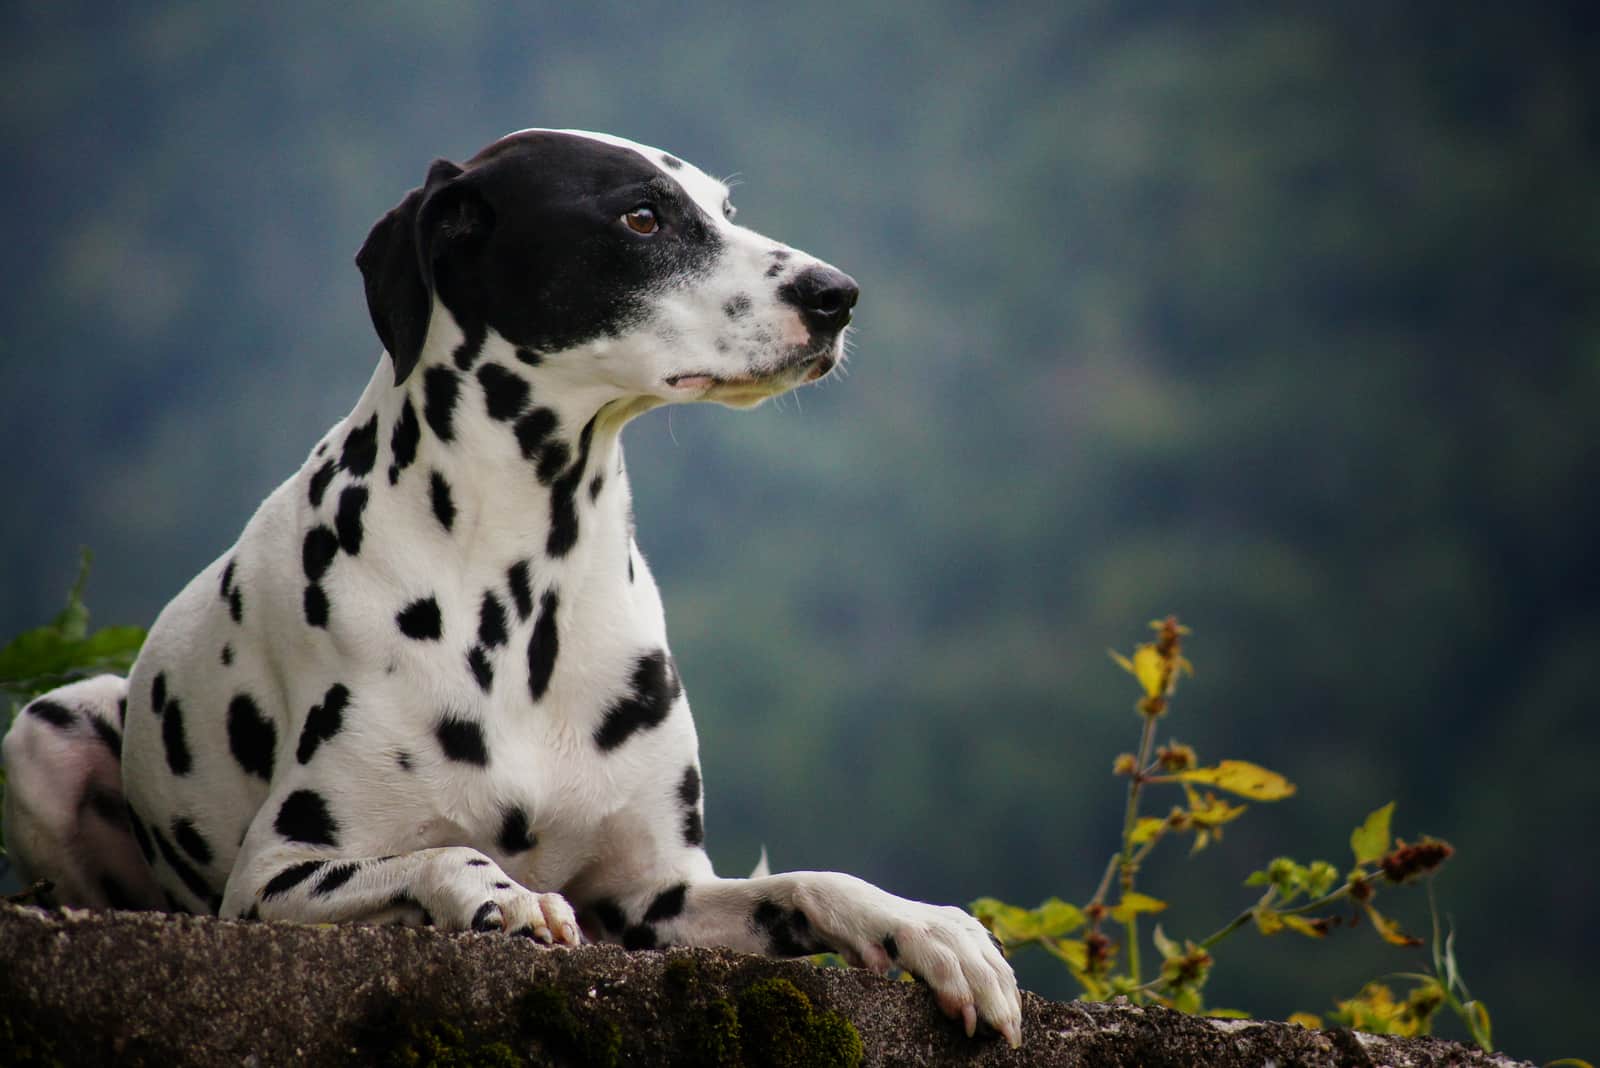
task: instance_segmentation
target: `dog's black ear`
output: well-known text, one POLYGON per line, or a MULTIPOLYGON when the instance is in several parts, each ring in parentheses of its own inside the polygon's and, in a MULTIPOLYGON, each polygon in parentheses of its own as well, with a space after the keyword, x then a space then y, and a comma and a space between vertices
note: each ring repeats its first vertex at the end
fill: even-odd
POLYGON ((441 158, 431 165, 423 186, 410 192, 374 226, 355 259, 362 274, 369 310, 376 332, 392 358, 396 386, 404 382, 416 365, 428 330, 434 296, 434 265, 445 241, 465 235, 464 225, 451 219, 451 204, 464 200, 447 192, 463 173, 462 167, 441 158))

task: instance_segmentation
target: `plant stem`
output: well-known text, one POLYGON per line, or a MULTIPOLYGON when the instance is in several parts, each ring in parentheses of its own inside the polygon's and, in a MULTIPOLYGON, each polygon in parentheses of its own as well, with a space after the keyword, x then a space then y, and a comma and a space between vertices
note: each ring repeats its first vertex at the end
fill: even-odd
MULTIPOLYGON (((1208 950, 1251 920, 1256 915, 1256 910, 1269 903, 1272 894, 1270 890, 1262 899, 1235 917, 1231 921, 1199 943, 1200 948, 1208 950)), ((1293 908, 1279 910, 1279 915, 1300 915, 1320 909, 1341 899, 1348 897, 1353 883, 1347 882, 1338 889, 1320 898, 1293 908)))
MULTIPOLYGON (((1120 886, 1124 897, 1132 891, 1137 867, 1132 836, 1137 820, 1139 798, 1144 779, 1143 769, 1149 762, 1154 738, 1156 719, 1154 715, 1146 714, 1135 764, 1136 772, 1130 779, 1122 837, 1122 849, 1120 855, 1120 886)), ((1126 933, 1127 959, 1130 979, 1136 987, 1140 982, 1140 954, 1137 914, 1130 912, 1124 922, 1126 933)))

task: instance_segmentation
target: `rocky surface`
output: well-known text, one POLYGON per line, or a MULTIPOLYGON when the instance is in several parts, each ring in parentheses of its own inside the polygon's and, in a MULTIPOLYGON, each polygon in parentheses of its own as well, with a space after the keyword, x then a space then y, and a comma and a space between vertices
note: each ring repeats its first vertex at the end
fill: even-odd
POLYGON ((1436 1040, 1396 1040, 1343 1031, 1313 1031, 1274 1022, 1206 1020, 1155 1008, 1056 1002, 1025 994, 1023 1048, 1012 1051, 992 1032, 970 1039, 936 1011, 926 989, 852 969, 830 969, 709 950, 630 952, 606 946, 546 950, 520 938, 360 925, 310 927, 133 913, 47 911, 0 904, 0 1064, 133 1065, 301 1064, 528 1065, 1054 1065, 1090 1068, 1361 1066, 1509 1066, 1523 1063, 1436 1040))

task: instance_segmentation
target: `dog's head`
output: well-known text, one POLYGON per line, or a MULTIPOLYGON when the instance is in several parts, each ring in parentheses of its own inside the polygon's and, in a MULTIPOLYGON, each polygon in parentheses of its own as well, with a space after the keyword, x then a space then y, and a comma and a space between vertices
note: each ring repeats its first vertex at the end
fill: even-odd
POLYGON ((705 399, 746 406, 827 374, 843 357, 843 334, 859 291, 853 280, 833 267, 735 224, 727 185, 667 153, 610 136, 570 131, 527 130, 499 139, 462 165, 436 160, 424 182, 378 222, 357 256, 375 329, 393 360, 396 383, 404 382, 423 355, 438 306, 443 306, 469 340, 480 343, 491 332, 537 359, 571 365, 571 372, 624 396, 666 401, 705 399))

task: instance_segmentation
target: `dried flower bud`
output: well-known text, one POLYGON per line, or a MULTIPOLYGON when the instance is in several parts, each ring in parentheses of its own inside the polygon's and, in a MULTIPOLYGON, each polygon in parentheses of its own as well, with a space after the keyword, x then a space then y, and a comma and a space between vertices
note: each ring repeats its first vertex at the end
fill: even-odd
POLYGON ((1137 774, 1138 768, 1135 756, 1129 753, 1121 753, 1114 759, 1113 770, 1114 775, 1131 777, 1137 774))
POLYGON ((1365 903, 1371 900, 1375 893, 1366 878, 1356 877, 1350 881, 1350 895, 1353 901, 1360 903, 1365 903))
POLYGON ((1187 745, 1175 743, 1169 746, 1158 747, 1157 758, 1161 767, 1167 772, 1180 772, 1197 766, 1198 761, 1195 750, 1187 745))
POLYGON ((1431 873, 1453 854, 1454 849, 1446 842, 1428 837, 1413 845, 1409 845, 1400 839, 1396 839, 1396 847, 1378 862, 1385 877, 1391 882, 1402 883, 1419 876, 1431 873))

